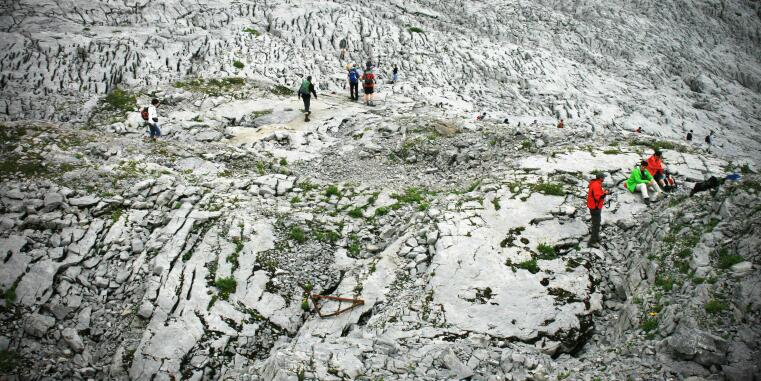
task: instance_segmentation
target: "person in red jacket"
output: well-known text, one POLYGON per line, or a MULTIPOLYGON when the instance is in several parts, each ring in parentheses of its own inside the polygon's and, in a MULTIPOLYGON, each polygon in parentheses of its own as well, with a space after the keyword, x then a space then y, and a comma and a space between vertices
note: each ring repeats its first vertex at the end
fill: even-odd
POLYGON ((664 169, 662 158, 662 152, 659 150, 655 150, 654 154, 650 156, 647 160, 648 165, 646 169, 653 177, 662 189, 666 184, 665 182, 664 169))
POLYGON ((587 205, 590 211, 592 224, 591 235, 588 246, 591 247, 598 247, 599 241, 599 234, 601 219, 601 213, 604 206, 604 199, 610 193, 606 190, 602 188, 602 183, 605 177, 604 173, 598 173, 589 183, 587 199, 587 205))

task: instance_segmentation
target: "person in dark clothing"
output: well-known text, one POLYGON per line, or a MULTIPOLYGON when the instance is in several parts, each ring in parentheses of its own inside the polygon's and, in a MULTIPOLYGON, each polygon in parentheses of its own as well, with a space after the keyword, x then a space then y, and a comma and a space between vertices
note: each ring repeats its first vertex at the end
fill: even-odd
POLYGON ((599 235, 601 220, 601 212, 604 206, 604 199, 609 193, 607 190, 603 189, 602 184, 605 175, 599 172, 592 181, 589 182, 589 188, 587 197, 588 207, 590 211, 592 226, 590 239, 588 243, 589 247, 598 247, 599 241, 599 235))
POLYGON ((705 143, 709 145, 710 147, 712 144, 712 140, 711 136, 713 135, 713 131, 711 131, 710 134, 705 137, 705 143))
POLYGON ((348 79, 350 87, 350 98, 355 101, 359 100, 358 99, 358 87, 360 75, 359 73, 359 69, 356 64, 352 64, 352 66, 349 70, 348 75, 348 79))
POLYGON ((304 106, 305 118, 305 122, 309 122, 309 115, 311 114, 310 107, 311 95, 315 95, 314 96, 316 100, 317 96, 313 83, 311 82, 312 78, 311 76, 308 76, 302 83, 300 88, 298 92, 298 96, 303 100, 304 106))
POLYGON ((395 64, 392 73, 392 82, 395 83, 397 82, 398 78, 398 66, 396 65, 395 64))
POLYGON ((688 141, 692 141, 693 137, 693 130, 691 130, 687 133, 686 140, 688 141))

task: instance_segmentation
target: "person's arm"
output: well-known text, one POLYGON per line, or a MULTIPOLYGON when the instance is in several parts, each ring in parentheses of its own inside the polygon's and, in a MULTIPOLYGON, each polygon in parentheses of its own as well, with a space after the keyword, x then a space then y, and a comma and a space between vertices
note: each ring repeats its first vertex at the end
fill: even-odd
POLYGON ((314 84, 311 84, 310 82, 310 92, 315 96, 313 97, 317 98, 317 95, 315 89, 314 84))

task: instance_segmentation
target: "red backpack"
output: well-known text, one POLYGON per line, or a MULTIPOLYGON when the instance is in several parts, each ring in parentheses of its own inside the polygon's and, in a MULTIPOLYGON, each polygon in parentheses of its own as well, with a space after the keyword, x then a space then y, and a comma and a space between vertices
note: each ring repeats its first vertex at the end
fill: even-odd
POLYGON ((149 116, 148 107, 144 107, 141 112, 141 116, 143 120, 147 121, 149 120, 149 116))

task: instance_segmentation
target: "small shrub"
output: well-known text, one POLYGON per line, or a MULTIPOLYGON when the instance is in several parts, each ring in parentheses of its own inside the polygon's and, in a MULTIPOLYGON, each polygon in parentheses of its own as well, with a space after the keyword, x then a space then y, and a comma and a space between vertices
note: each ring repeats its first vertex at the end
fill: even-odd
POLYGON ((408 30, 411 33, 425 33, 424 30, 418 27, 409 27, 408 30))
POLYGON ((280 165, 283 166, 287 166, 288 164, 288 162, 286 158, 281 158, 279 162, 280 165))
POLYGON ((301 305, 301 309, 305 312, 309 312, 310 311, 310 307, 309 304, 308 299, 304 298, 301 305))
POLYGON ((495 197, 492 201, 493 207, 494 205, 494 209, 498 211, 499 210, 501 209, 500 200, 498 197, 495 197))
POLYGON ((716 299, 711 299, 710 301, 706 303, 704 307, 706 312, 713 314, 717 314, 722 312, 726 310, 728 307, 727 303, 724 302, 716 299))
POLYGON ((233 62, 233 66, 236 68, 240 69, 244 68, 245 65, 240 61, 237 61, 237 60, 233 62))
POLYGON ((302 201, 300 197, 299 196, 295 196, 289 201, 293 204, 296 204, 301 202, 302 201))
POLYGON ((220 278, 215 281, 215 285, 219 290, 219 297, 224 300, 228 299, 230 294, 235 292, 237 287, 237 281, 231 276, 223 278, 220 278))
POLYGON ((290 229, 289 234, 289 238, 299 243, 304 243, 308 240, 307 239, 305 232, 300 227, 296 226, 295 226, 290 229))
POLYGON ((652 317, 653 318, 648 318, 643 321, 640 326, 640 329, 646 332, 650 332, 656 329, 658 325, 658 321, 656 318, 652 317))
POLYGON ((551 260, 557 258, 557 255, 554 247, 546 244, 545 243, 541 243, 537 246, 537 250, 540 254, 538 258, 540 259, 547 260, 551 260))
POLYGON ((670 291, 672 290, 674 285, 674 279, 668 276, 659 276, 661 275, 657 276, 655 281, 655 285, 661 288, 665 291, 670 291))
POLYGON ((533 258, 531 259, 517 264, 517 267, 523 269, 527 270, 531 273, 534 274, 538 273, 540 269, 539 269, 536 259, 533 258))
POLYGON ((375 211, 375 216, 384 216, 388 214, 389 212, 389 208, 385 207, 378 207, 375 211))
POLYGON ((363 213, 361 208, 354 208, 348 212, 348 215, 353 218, 359 218, 363 216, 363 213))
POLYGON ((341 194, 337 186, 335 185, 329 185, 326 189, 324 195, 327 197, 336 196, 337 198, 341 198, 341 194))

